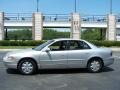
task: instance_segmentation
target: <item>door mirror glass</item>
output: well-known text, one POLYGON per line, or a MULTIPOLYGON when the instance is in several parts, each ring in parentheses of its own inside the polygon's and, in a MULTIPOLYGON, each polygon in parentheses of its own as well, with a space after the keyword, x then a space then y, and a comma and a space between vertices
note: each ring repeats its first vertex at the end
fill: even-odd
POLYGON ((44 51, 49 52, 50 50, 50 48, 48 48, 44 51))

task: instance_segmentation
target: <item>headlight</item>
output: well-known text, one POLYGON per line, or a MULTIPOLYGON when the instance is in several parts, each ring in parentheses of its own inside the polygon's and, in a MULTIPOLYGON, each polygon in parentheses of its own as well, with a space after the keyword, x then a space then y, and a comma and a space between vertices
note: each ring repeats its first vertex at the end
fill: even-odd
POLYGON ((2 59, 7 60, 14 60, 17 59, 13 56, 6 56, 2 59))
POLYGON ((16 59, 16 58, 12 56, 8 56, 8 59, 12 60, 16 59))

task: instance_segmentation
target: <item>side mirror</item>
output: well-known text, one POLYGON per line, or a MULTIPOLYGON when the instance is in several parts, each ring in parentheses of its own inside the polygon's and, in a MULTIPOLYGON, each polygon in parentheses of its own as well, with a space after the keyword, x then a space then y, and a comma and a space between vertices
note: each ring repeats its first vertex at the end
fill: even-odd
POLYGON ((48 48, 44 51, 49 52, 50 50, 50 48, 48 48))

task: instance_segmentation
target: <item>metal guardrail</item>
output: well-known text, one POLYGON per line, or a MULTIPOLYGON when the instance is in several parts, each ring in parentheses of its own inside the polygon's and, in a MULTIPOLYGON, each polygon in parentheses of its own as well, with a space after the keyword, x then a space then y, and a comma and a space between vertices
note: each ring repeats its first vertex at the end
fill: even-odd
MULTIPOLYGON (((70 14, 43 14, 43 21, 48 22, 70 22, 72 18, 70 14)), ((4 20, 7 21, 32 21, 32 13, 5 13, 4 20)), ((82 22, 97 22, 95 23, 107 22, 107 15, 81 15, 81 18, 82 22)), ((120 22, 120 16, 118 15, 116 19, 117 22, 120 22)))
POLYGON ((44 14, 43 16, 43 20, 46 22, 70 22, 71 20, 71 16, 68 14, 44 14))
POLYGON ((120 23, 120 15, 116 15, 116 22, 120 23))
MULTIPOLYGON (((5 13, 5 15, 4 20, 7 21, 32 21, 32 14, 28 13, 5 13)), ((44 14, 43 16, 43 20, 46 22, 67 22, 71 21, 71 16, 67 14, 44 14)))
POLYGON ((84 15, 82 16, 81 17, 82 21, 85 22, 97 22, 95 23, 107 22, 107 16, 105 15, 84 15))
POLYGON ((32 21, 32 14, 30 13, 5 13, 4 16, 4 20, 7 21, 32 21))

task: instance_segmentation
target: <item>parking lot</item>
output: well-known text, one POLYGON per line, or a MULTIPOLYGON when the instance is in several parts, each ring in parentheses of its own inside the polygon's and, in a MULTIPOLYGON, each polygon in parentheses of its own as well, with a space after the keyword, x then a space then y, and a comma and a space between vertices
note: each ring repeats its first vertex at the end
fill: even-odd
POLYGON ((6 70, 2 62, 2 58, 5 54, 7 52, 0 52, 0 90, 120 90, 120 62, 119 55, 120 57, 120 52, 114 52, 113 54, 115 58, 115 60, 114 64, 108 67, 105 67, 101 73, 97 73, 93 74, 94 73, 90 73, 85 69, 75 69, 57 70, 39 70, 37 74, 35 75, 27 76, 21 75, 15 70, 6 70))

